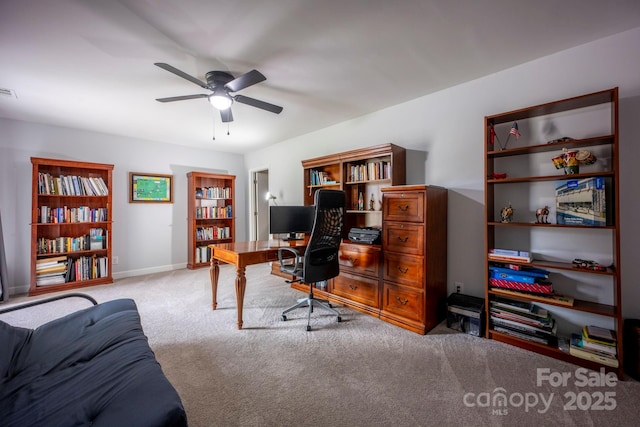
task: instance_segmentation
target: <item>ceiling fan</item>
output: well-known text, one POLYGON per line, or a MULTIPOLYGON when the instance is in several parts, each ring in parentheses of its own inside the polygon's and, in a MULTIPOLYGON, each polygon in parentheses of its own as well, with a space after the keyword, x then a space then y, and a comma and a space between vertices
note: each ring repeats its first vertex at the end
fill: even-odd
POLYGON ((155 99, 160 102, 170 102, 202 98, 207 98, 214 107, 220 111, 222 122, 226 123, 233 121, 233 115, 230 107, 233 101, 258 108, 278 114, 284 109, 282 107, 253 98, 242 95, 232 95, 231 93, 237 92, 250 86, 266 80, 265 76, 255 69, 248 72, 235 78, 231 74, 221 71, 211 71, 205 74, 206 83, 166 63, 155 63, 155 65, 189 81, 203 88, 212 91, 208 94, 200 94, 161 98, 155 99))

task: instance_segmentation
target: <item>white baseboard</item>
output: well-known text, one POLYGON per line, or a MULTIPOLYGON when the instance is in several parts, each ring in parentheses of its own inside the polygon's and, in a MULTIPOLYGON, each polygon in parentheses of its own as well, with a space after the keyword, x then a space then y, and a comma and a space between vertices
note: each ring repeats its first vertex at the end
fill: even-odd
POLYGON ((177 270, 186 268, 186 263, 181 263, 177 264, 173 264, 169 265, 157 266, 147 268, 132 270, 117 272, 112 273, 114 280, 144 275, 169 271, 177 270))
MULTIPOLYGON (((113 272, 112 275, 114 280, 156 273, 177 270, 186 268, 186 263, 180 263, 178 264, 164 265, 141 269, 117 272, 113 272)), ((15 296, 28 294, 29 290, 29 284, 19 286, 14 286, 9 288, 8 293, 11 296, 15 296)))

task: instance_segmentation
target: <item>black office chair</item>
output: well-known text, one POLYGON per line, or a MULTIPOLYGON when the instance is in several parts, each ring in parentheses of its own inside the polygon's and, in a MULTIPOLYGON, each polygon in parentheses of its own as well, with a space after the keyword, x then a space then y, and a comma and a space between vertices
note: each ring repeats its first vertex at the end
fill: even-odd
POLYGON ((320 189, 315 192, 315 219, 309 240, 303 255, 293 247, 283 247, 278 250, 278 256, 280 264, 280 271, 294 276, 294 280, 288 282, 297 282, 309 284, 309 294, 307 298, 300 299, 297 304, 285 310, 282 314, 282 321, 287 320, 286 314, 293 310, 303 307, 308 307, 308 318, 307 331, 311 331, 310 320, 314 306, 328 311, 337 316, 337 321, 342 322, 339 312, 332 308, 329 301, 315 298, 313 292, 315 283, 328 280, 339 275, 339 251, 344 225, 344 214, 346 201, 344 191, 320 189), (292 262, 291 255, 295 256, 292 262))

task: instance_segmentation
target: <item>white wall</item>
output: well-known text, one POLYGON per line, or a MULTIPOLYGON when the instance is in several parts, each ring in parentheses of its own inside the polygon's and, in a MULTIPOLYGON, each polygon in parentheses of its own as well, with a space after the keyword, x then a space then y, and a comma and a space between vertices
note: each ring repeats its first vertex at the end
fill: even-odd
POLYGON ((620 90, 620 139, 622 260, 623 315, 640 318, 640 287, 636 285, 640 272, 636 245, 640 240, 640 230, 635 213, 640 211, 640 203, 636 195, 640 176, 636 163, 640 156, 638 147, 640 98, 640 28, 633 30, 546 57, 353 120, 289 140, 246 156, 246 167, 253 168, 267 164, 270 170, 270 190, 278 193, 284 203, 301 203, 303 193, 301 160, 350 149, 392 142, 411 150, 426 152, 426 161, 414 171, 416 155, 409 156, 408 182, 440 185, 449 188, 448 257, 448 286, 451 293, 455 282, 465 283, 465 293, 483 297, 483 261, 484 257, 483 212, 484 199, 483 188, 483 121, 485 116, 619 86, 620 90))
MULTIPOLYGON (((31 169, 30 156, 114 164, 113 181, 113 255, 118 257, 119 263, 112 270, 115 278, 187 267, 187 216, 186 173, 192 170, 219 172, 236 175, 236 186, 242 191, 247 187, 244 161, 241 155, 186 148, 182 146, 126 138, 110 135, 4 119, 0 120, 0 200, 11 294, 27 292, 29 282, 31 183, 31 169), (174 204, 151 204, 129 203, 129 172, 172 174, 174 178, 174 204)), ((247 240, 245 197, 242 193, 236 200, 236 236, 238 240, 247 240)))
POLYGON ((244 157, 220 153, 74 130, 0 119, 0 200, 10 282, 16 291, 25 291, 29 280, 30 156, 114 163, 114 255, 119 256, 120 264, 114 267, 115 277, 182 267, 186 262, 186 171, 193 169, 223 171, 237 176, 237 238, 244 241, 248 236, 249 170, 269 169, 269 190, 277 194, 279 204, 302 203, 303 187, 301 160, 350 149, 392 142, 411 150, 408 157, 407 183, 425 183, 449 187, 448 262, 448 284, 451 292, 454 282, 465 282, 465 293, 483 296, 483 120, 484 116, 618 86, 620 90, 621 223, 623 315, 640 319, 640 286, 635 286, 640 273, 636 244, 640 239, 640 225, 636 218, 640 208, 636 194, 640 176, 636 161, 640 158, 637 137, 640 133, 640 32, 639 28, 544 58, 325 129, 289 140, 244 157), (174 205, 128 204, 127 179, 130 171, 174 174, 176 191, 174 205))

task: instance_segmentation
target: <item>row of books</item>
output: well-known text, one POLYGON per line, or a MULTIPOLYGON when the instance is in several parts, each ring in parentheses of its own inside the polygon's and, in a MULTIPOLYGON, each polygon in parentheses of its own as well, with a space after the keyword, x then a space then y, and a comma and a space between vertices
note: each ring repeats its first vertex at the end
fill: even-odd
POLYGON ((77 281, 81 281, 105 277, 109 276, 108 265, 108 258, 105 256, 94 256, 82 256, 77 258, 65 257, 60 257, 41 259, 36 261, 36 286, 48 286, 77 281))
POLYGON ((38 172, 38 194, 49 195, 63 195, 86 196, 105 196, 109 194, 109 190, 102 177, 98 177, 68 176, 62 175, 55 177, 48 173, 38 172))
POLYGON ((549 311, 533 303, 513 300, 505 298, 498 297, 490 302, 490 316, 491 326, 495 331, 499 332, 522 339, 546 345, 557 345, 557 324, 549 311))
POLYGON ((195 257, 195 263, 203 263, 208 262, 211 258, 211 250, 212 249, 207 246, 198 246, 197 248, 196 246, 195 257))
POLYGON ((549 278, 550 271, 544 269, 518 265, 517 264, 501 263, 494 262, 489 267, 489 277, 491 286, 497 288, 509 289, 534 294, 553 294, 552 284, 549 278))
POLYGON ((331 175, 327 172, 318 170, 311 169, 309 172, 310 176, 310 185, 334 184, 337 182, 332 179, 331 175))
POLYGON ((201 199, 232 199, 231 188, 229 187, 202 187, 197 189, 196 190, 196 198, 201 199))
POLYGON ((213 207, 196 207, 195 214, 197 219, 233 218, 232 206, 230 204, 229 206, 219 207, 211 206, 213 207))
POLYGON ((108 208, 92 208, 85 206, 70 208, 66 206, 54 208, 44 205, 38 208, 38 221, 41 223, 68 223, 91 222, 101 222, 108 221, 108 208))
POLYGON ((351 165, 349 169, 349 181, 356 182, 374 180, 390 179, 391 175, 391 163, 387 161, 378 161, 376 162, 369 162, 365 164, 357 165, 351 165))
POLYGON ((199 241, 225 239, 231 237, 230 231, 230 227, 198 227, 196 230, 196 240, 199 241))
POLYGON ((108 240, 107 235, 108 231, 101 228, 91 228, 88 234, 76 237, 66 237, 62 236, 55 238, 48 238, 42 237, 37 239, 38 254, 42 254, 63 253, 90 250, 95 250, 106 249, 108 240))
POLYGON ((615 331, 604 328, 591 325, 585 325, 582 329, 580 333, 573 333, 570 338, 569 349, 570 354, 576 357, 597 362, 607 366, 617 368, 619 364, 617 357, 617 337, 615 331))

